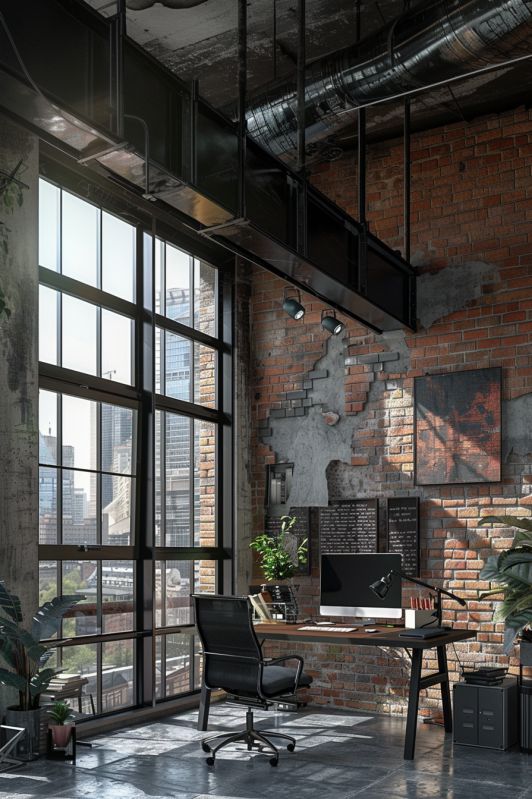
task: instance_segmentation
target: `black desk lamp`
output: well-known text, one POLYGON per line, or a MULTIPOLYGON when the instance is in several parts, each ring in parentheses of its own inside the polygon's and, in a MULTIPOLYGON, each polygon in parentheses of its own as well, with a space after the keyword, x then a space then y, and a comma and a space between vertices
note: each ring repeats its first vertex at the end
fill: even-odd
POLYGON ((401 572, 392 569, 384 576, 369 586, 372 591, 381 599, 384 599, 392 583, 393 576, 397 576, 402 579, 429 589, 436 593, 436 605, 434 615, 436 616, 438 628, 442 626, 442 594, 446 595, 458 602, 462 606, 466 606, 466 601, 452 593, 442 588, 436 587, 415 578, 410 577, 401 572))

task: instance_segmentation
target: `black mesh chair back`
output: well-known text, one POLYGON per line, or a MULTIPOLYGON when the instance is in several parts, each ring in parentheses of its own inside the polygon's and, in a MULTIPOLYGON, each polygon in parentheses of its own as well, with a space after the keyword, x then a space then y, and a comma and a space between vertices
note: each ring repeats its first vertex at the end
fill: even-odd
POLYGON ((252 696, 256 695, 259 676, 259 662, 262 656, 260 646, 253 627, 251 605, 247 598, 212 595, 194 595, 196 624, 204 653, 204 679, 206 686, 212 689, 222 689, 229 693, 234 693, 240 696, 252 696))

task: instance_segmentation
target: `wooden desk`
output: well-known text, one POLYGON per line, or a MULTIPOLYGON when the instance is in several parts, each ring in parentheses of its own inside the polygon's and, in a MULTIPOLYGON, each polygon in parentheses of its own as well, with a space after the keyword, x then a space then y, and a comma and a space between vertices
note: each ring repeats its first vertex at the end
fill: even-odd
MULTIPOLYGON (((420 690, 440 683, 445 732, 452 733, 452 711, 446 649, 447 645, 476 637, 476 632, 469 630, 452 630, 443 635, 430 639, 410 639, 398 636, 400 632, 405 632, 404 628, 388 628, 376 625, 377 633, 368 633, 362 628, 350 633, 322 630, 318 625, 312 630, 299 630, 304 624, 270 624, 262 623, 254 626, 259 639, 276 640, 280 641, 345 644, 347 646, 376 646, 401 648, 411 652, 411 668, 404 752, 404 758, 410 760, 414 759, 419 699, 420 690), (438 672, 422 676, 423 650, 437 649, 438 672)), ((198 725, 198 729, 207 730, 210 695, 209 690, 202 688, 198 725)), ((349 626, 347 623, 337 626, 349 626)))

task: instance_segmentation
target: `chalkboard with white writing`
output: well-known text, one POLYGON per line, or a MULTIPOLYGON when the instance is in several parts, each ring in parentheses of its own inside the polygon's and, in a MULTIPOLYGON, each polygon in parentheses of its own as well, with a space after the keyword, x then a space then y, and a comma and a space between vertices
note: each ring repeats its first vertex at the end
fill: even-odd
POLYGON ((358 499, 356 500, 342 500, 331 503, 327 508, 321 508, 319 520, 320 542, 320 550, 322 554, 347 553, 378 552, 378 499, 358 499))
POLYGON ((402 571, 407 575, 413 577, 419 576, 420 545, 419 534, 419 497, 396 497, 387 499, 387 551, 402 554, 402 571))

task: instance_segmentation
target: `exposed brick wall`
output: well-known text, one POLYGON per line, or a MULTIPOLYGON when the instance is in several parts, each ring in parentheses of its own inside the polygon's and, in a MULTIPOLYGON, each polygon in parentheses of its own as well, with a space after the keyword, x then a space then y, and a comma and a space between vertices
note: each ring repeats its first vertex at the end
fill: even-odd
MULTIPOLYGON (((422 577, 445 580, 446 585, 469 599, 468 611, 446 602, 445 619, 457 627, 469 625, 478 631, 477 641, 456 647, 465 660, 509 662, 502 652, 502 626, 493 623, 493 603, 478 600, 478 590, 489 586, 479 580, 478 573, 488 555, 511 544, 508 530, 478 527, 479 517, 494 512, 528 514, 531 507, 531 433, 504 459, 501 484, 419 487, 413 483, 413 384, 415 376, 488 366, 502 366, 504 413, 516 415, 515 399, 532 392, 532 233, 532 112, 519 110, 414 135, 412 145, 412 252, 422 287, 419 316, 431 322, 417 332, 380 336, 349 320, 343 347, 343 369, 328 377, 344 382, 344 407, 336 410, 352 421, 353 442, 350 463, 332 462, 326 470, 330 497, 378 496, 383 504, 390 495, 421 497, 422 577)), ((252 283, 252 346, 251 393, 253 404, 252 491, 255 533, 263 526, 266 464, 276 462, 269 435, 277 416, 297 424, 299 415, 307 415, 315 390, 311 376, 326 353, 328 337, 320 328, 321 303, 307 295, 302 299, 308 313, 297 323, 282 312, 283 280, 256 268, 252 283)), ((315 702, 401 712, 404 704, 406 666, 376 651, 310 644, 300 646, 316 679, 310 695, 315 702)), ((402 247, 402 142, 397 140, 368 148, 368 217, 372 230, 392 247, 402 247)), ((316 186, 357 217, 355 161, 351 155, 320 168, 313 177, 316 186)), ((299 579, 302 613, 318 612, 317 532, 313 524, 313 575, 299 579)), ((430 689, 421 705, 426 713, 437 701, 438 689, 430 689)), ((436 670, 435 661, 425 665, 436 670)))

